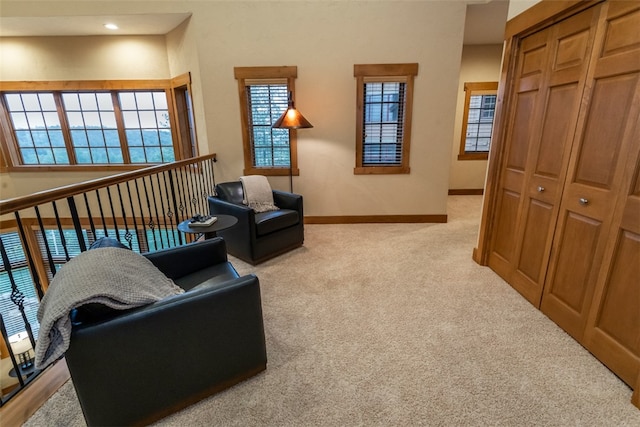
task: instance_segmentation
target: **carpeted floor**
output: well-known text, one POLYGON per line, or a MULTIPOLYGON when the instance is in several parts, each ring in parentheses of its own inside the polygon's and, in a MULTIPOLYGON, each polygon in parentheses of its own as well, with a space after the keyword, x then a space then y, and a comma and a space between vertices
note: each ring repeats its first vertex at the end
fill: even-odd
MULTIPOLYGON (((477 238, 481 203, 481 196, 450 196, 448 224, 307 225, 304 247, 256 267, 232 260, 240 273, 256 272, 261 281, 268 356, 268 370, 255 377, 158 422, 157 426, 487 426, 640 426, 640 411, 630 404, 631 389, 489 269, 475 264, 470 257, 477 238)), ((70 381, 66 384, 27 422, 26 426, 81 426, 85 424, 70 381)))

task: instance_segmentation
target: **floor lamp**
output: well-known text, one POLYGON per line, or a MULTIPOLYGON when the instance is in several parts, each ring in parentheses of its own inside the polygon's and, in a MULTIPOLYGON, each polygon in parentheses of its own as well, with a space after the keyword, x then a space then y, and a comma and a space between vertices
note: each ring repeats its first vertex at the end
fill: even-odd
MULTIPOLYGON (((292 92, 289 92, 288 101, 288 107, 284 113, 275 121, 271 128, 293 130, 294 129, 309 128, 313 128, 312 124, 295 108, 292 96, 292 92)), ((289 169, 290 187, 290 192, 293 192, 293 182, 292 175, 293 177, 292 160, 291 139, 289 135, 289 161, 290 165, 289 169)))

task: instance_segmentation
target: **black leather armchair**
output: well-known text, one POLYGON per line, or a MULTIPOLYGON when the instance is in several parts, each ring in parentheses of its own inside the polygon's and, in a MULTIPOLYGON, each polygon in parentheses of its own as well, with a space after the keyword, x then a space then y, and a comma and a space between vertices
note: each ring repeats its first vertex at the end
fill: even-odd
POLYGON ((149 305, 125 311, 95 312, 78 309, 72 314, 73 326, 69 348, 66 353, 66 360, 88 425, 134 425, 147 424, 254 375, 266 368, 266 352, 259 282, 255 275, 240 276, 227 260, 225 243, 220 237, 205 241, 144 254, 154 265, 186 291, 149 305))
POLYGON ((217 196, 209 196, 208 201, 211 215, 224 214, 235 216, 238 220, 238 224, 232 228, 217 233, 226 240, 229 254, 254 265, 265 261, 302 245, 304 241, 304 228, 303 199, 301 195, 273 190, 274 203, 280 210, 258 213, 242 203, 243 197, 243 190, 241 181, 221 183, 215 186, 217 196))

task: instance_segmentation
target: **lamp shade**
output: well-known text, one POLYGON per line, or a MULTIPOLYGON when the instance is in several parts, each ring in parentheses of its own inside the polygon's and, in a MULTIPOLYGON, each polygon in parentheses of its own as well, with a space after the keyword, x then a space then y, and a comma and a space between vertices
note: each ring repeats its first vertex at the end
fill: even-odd
POLYGON ((271 128, 290 129, 313 128, 312 124, 295 108, 291 93, 290 91, 289 96, 288 107, 284 113, 275 121, 271 128))

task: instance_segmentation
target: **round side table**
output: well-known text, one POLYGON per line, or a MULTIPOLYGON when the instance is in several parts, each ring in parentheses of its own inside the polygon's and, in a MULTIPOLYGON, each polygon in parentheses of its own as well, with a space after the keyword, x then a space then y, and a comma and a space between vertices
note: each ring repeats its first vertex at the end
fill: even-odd
POLYGON ((217 214, 217 221, 207 227, 191 226, 191 219, 185 220, 178 224, 178 230, 187 234, 203 234, 206 240, 217 236, 217 232, 234 226, 238 221, 236 217, 229 215, 217 214))

